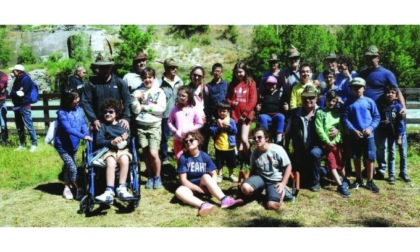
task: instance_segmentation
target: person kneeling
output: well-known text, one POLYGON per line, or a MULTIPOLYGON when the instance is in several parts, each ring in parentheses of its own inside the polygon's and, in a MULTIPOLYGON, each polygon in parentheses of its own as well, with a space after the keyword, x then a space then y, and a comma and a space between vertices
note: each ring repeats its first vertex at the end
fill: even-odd
POLYGON ((241 192, 246 196, 250 196, 256 193, 261 193, 264 188, 266 190, 267 204, 267 210, 279 210, 283 201, 294 201, 294 197, 292 194, 290 189, 286 186, 291 174, 292 166, 289 158, 285 150, 280 146, 269 142, 269 135, 266 129, 262 127, 260 127, 253 130, 252 135, 256 148, 251 155, 251 166, 249 178, 242 183, 241 188, 241 192))
POLYGON ((204 216, 212 213, 216 210, 215 205, 204 201, 197 197, 210 194, 220 200, 221 208, 230 208, 244 202, 240 199, 236 199, 225 195, 217 183, 216 167, 207 153, 203 152, 199 148, 203 142, 203 136, 197 131, 187 132, 183 139, 182 144, 186 150, 180 157, 178 164, 177 171, 181 185, 176 191, 175 194, 178 199, 187 204, 198 208, 198 216, 204 216))

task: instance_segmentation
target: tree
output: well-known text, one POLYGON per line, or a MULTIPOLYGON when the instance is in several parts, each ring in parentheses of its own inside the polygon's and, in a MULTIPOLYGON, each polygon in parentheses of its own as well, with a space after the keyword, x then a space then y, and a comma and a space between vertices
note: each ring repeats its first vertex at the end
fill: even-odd
POLYGON ((119 37, 120 41, 115 44, 116 52, 117 56, 115 58, 116 67, 119 75, 123 75, 129 72, 132 68, 132 59, 136 52, 139 51, 148 52, 148 59, 151 60, 154 58, 154 51, 148 48, 152 40, 152 35, 154 30, 154 26, 148 26, 145 32, 142 32, 138 25, 121 25, 119 33, 119 37))
POLYGON ((19 64, 27 63, 28 64, 33 64, 37 62, 36 57, 33 53, 33 48, 30 46, 29 46, 22 44, 20 47, 20 51, 18 55, 17 62, 19 64))

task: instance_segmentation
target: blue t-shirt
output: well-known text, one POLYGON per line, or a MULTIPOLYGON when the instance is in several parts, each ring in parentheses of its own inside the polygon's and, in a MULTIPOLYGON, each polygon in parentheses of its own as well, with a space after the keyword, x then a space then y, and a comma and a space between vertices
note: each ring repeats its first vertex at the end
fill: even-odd
POLYGON ((389 70, 380 66, 374 69, 368 68, 360 71, 358 75, 363 78, 366 82, 366 88, 364 94, 364 96, 368 97, 372 99, 376 102, 380 96, 384 94, 385 86, 390 85, 394 87, 398 87, 395 75, 389 70))
POLYGON ((200 151, 198 156, 196 157, 191 156, 188 152, 184 152, 181 156, 178 162, 177 173, 180 174, 186 173, 188 180, 194 183, 198 180, 205 174, 216 169, 215 165, 208 154, 204 152, 200 151))

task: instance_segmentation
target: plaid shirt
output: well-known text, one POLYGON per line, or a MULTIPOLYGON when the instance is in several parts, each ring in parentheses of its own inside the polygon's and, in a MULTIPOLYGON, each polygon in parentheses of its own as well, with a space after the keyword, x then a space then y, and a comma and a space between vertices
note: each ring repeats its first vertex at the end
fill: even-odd
POLYGON ((0 71, 0 101, 4 101, 6 99, 7 95, 7 90, 6 90, 8 82, 8 75, 3 72, 0 71))

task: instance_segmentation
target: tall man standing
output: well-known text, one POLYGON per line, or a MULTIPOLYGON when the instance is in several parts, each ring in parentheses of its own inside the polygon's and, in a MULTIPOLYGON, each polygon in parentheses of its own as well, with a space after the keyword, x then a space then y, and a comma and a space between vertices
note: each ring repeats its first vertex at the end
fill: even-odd
MULTIPOLYGON (((141 73, 145 70, 147 62, 148 56, 148 54, 143 52, 137 52, 133 58, 133 72, 128 73, 124 75, 123 80, 127 83, 129 90, 131 94, 137 89, 139 89, 143 82, 140 76, 141 73)), ((153 87, 158 87, 160 86, 159 82, 157 78, 156 77, 153 83, 153 87)))

